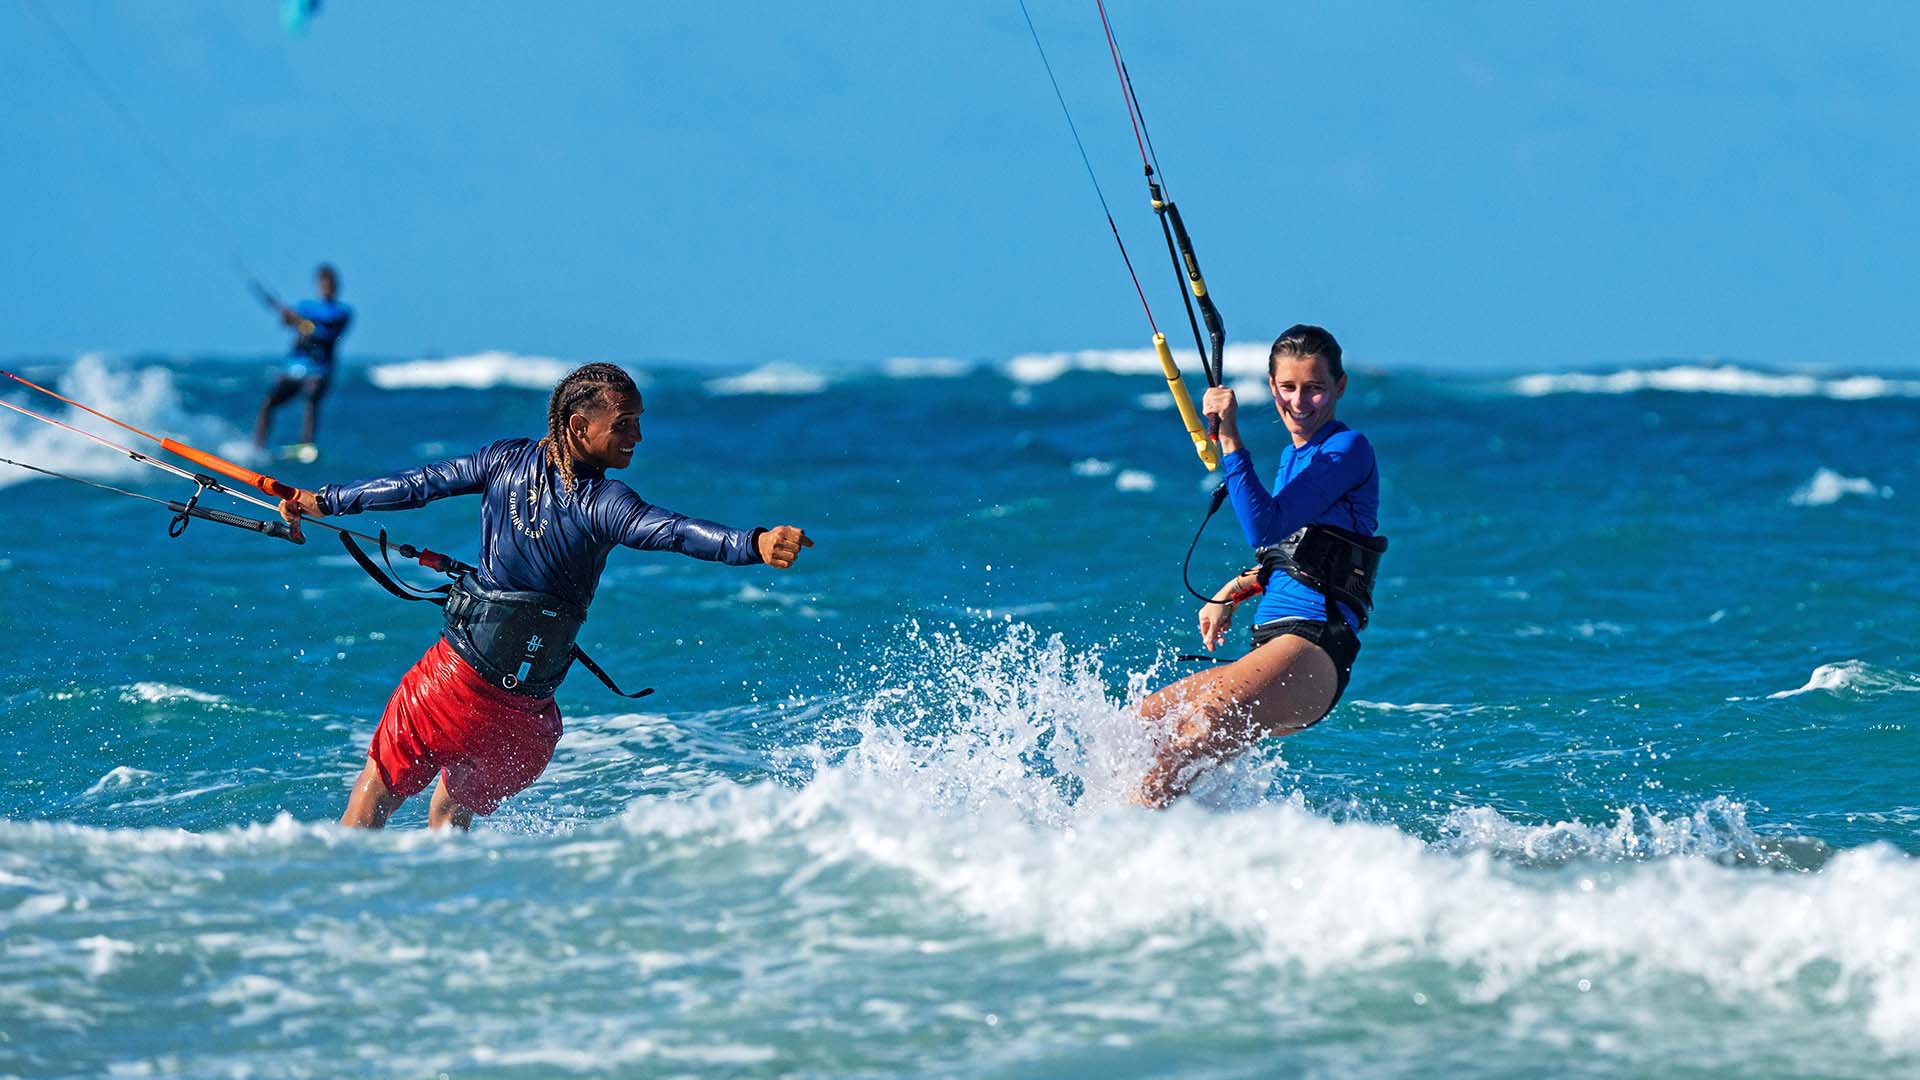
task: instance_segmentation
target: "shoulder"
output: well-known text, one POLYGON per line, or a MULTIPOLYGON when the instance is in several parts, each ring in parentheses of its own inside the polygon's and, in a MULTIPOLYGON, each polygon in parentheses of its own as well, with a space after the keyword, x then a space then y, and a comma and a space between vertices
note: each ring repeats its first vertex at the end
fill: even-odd
POLYGON ((1347 455, 1362 455, 1369 458, 1373 457, 1373 449, 1369 440, 1362 433, 1343 424, 1339 429, 1328 436, 1322 444, 1322 449, 1328 453, 1347 455))
POLYGON ((573 496, 577 513, 581 514, 594 534, 603 541, 618 543, 640 522, 646 519, 652 508, 639 494, 622 481, 601 474, 597 476, 577 478, 573 496))
POLYGON ((1318 454, 1338 466, 1343 473, 1362 475, 1371 474, 1377 467, 1374 449, 1368 439, 1360 432, 1342 425, 1342 429, 1331 434, 1321 443, 1318 454))
POLYGON ((524 437, 513 437, 498 440, 481 448, 472 456, 490 470, 503 466, 523 464, 530 458, 539 453, 538 441, 524 437))
POLYGON ((598 476, 577 479, 583 502, 589 505, 614 510, 637 505, 643 507, 647 505, 646 500, 623 481, 602 474, 598 476))
POLYGON ((511 437, 498 440, 481 449, 483 453, 504 455, 511 454, 522 454, 530 452, 537 448, 538 440, 526 437, 511 437))

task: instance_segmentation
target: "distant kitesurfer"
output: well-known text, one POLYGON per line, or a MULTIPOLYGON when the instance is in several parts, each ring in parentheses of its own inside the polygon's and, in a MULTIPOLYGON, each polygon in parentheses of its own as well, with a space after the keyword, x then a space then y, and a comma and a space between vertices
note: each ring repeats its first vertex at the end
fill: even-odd
POLYGON ((1199 612, 1200 633, 1209 651, 1221 642, 1240 603, 1264 592, 1252 631, 1253 651, 1235 661, 1187 677, 1152 694, 1141 707, 1144 719, 1167 727, 1153 764, 1134 797, 1142 805, 1161 807, 1185 792, 1201 770, 1238 755, 1260 738, 1286 736, 1315 724, 1331 710, 1347 687, 1371 605, 1373 578, 1385 540, 1376 536, 1380 485, 1373 448, 1365 437, 1334 418, 1336 406, 1348 385, 1339 344, 1321 327, 1297 324, 1275 341, 1269 356, 1269 385, 1292 444, 1283 452, 1272 492, 1261 483, 1237 427, 1235 391, 1223 386, 1207 390, 1202 412, 1218 420, 1225 481, 1233 510, 1260 563, 1229 580, 1199 612))
POLYGON ((429 826, 467 828, 474 814, 486 815, 542 775, 563 729, 553 694, 571 664, 573 635, 585 618, 609 554, 615 546, 673 551, 703 560, 787 569, 812 542, 799 527, 734 529, 653 506, 607 471, 627 467, 640 438, 641 396, 633 380, 617 366, 594 362, 570 372, 551 393, 546 437, 502 439, 469 455, 354 484, 327 485, 280 504, 290 524, 305 516, 411 509, 451 495, 483 495, 479 570, 453 585, 443 634, 403 678, 386 707, 341 821, 345 825, 380 828, 401 803, 440 777, 429 808, 429 826))
POLYGON ((305 395, 305 411, 300 447, 311 448, 315 442, 319 406, 330 385, 334 371, 338 341, 346 332, 354 314, 350 307, 338 301, 339 275, 333 266, 323 263, 315 270, 316 299, 304 300, 291 307, 273 302, 282 323, 297 332, 288 361, 268 393, 258 413, 254 435, 255 446, 266 447, 272 415, 282 405, 297 395, 305 395))

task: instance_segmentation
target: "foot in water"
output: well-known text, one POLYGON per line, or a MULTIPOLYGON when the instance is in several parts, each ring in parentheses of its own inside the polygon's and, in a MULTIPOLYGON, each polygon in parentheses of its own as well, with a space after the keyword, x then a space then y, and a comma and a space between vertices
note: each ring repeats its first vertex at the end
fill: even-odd
POLYGON ((305 464, 311 464, 317 461, 319 457, 319 449, 315 443, 297 443, 280 447, 276 453, 276 457, 281 460, 294 461, 305 464))

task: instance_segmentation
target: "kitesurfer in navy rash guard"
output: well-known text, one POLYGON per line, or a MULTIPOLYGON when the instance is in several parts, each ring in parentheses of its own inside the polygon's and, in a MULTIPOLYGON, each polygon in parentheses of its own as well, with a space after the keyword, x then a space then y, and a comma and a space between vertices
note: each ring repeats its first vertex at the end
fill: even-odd
MULTIPOLYGON (((1359 647, 1360 618, 1345 602, 1337 605, 1338 619, 1330 619, 1326 596, 1285 573, 1271 573, 1257 612, 1253 650, 1239 660, 1192 675, 1154 693, 1142 706, 1143 717, 1168 729, 1134 799, 1159 808, 1186 791, 1201 769, 1239 754, 1259 738, 1284 736, 1304 729, 1324 718, 1344 691, 1359 647)), ((1366 438, 1333 417, 1347 383, 1338 342, 1323 328, 1298 324, 1275 341, 1269 357, 1269 385, 1291 443, 1283 452, 1271 492, 1260 482, 1250 453, 1240 440, 1234 390, 1218 386, 1207 391, 1202 411, 1218 420, 1227 493, 1247 541, 1256 549, 1278 543, 1306 525, 1328 525, 1365 536, 1376 535, 1380 484, 1373 450, 1366 438)), ((1230 579, 1200 611, 1200 631, 1209 651, 1219 645, 1239 604, 1263 591, 1259 566, 1230 579)))
MULTIPOLYGON (((482 528, 477 585, 494 592, 545 594, 585 611, 593 599, 609 553, 617 546, 672 551, 708 561, 789 568, 811 541, 799 528, 737 529, 686 516, 649 503, 607 471, 627 466, 640 436, 641 397, 629 376, 611 364, 589 364, 563 378, 550 400, 548 437, 503 439, 467 456, 424 465, 361 483, 327 485, 282 503, 282 515, 297 526, 302 517, 414 508, 448 496, 481 494, 482 528)), ((550 694, 536 697, 498 687, 475 671, 444 634, 406 676, 389 701, 341 823, 379 828, 403 801, 440 777, 429 811, 429 825, 467 828, 474 813, 489 814, 505 798, 539 778, 561 733, 559 713, 550 694)))
POLYGON ((297 332, 286 365, 263 401, 256 420, 255 446, 266 447, 273 413, 293 397, 304 394, 306 400, 301 444, 312 444, 316 437, 318 408, 332 381, 338 343, 353 319, 353 309, 338 300, 339 274, 330 264, 322 264, 315 270, 316 299, 299 301, 294 307, 279 306, 278 313, 283 324, 297 332))
POLYGON ((648 503, 623 482, 608 477, 604 468, 575 462, 571 492, 552 478, 542 443, 525 437, 498 441, 470 455, 425 465, 355 484, 327 484, 317 491, 317 505, 325 515, 412 509, 447 496, 483 494, 478 582, 490 590, 541 592, 564 599, 583 609, 590 605, 609 554, 616 546, 673 551, 703 560, 746 566, 761 561, 753 543, 762 530, 736 529, 697 519, 648 503))

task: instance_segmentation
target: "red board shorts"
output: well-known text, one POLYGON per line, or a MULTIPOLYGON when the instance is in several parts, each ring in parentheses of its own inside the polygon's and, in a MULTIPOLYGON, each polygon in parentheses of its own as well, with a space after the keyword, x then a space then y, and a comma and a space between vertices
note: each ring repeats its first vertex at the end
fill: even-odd
POLYGON ((444 770, 449 792, 456 802, 482 816, 492 813, 504 799, 532 784, 546 768, 563 728, 555 700, 514 694, 485 680, 440 638, 407 673, 391 696, 368 753, 391 792, 404 798, 421 792, 444 770))

